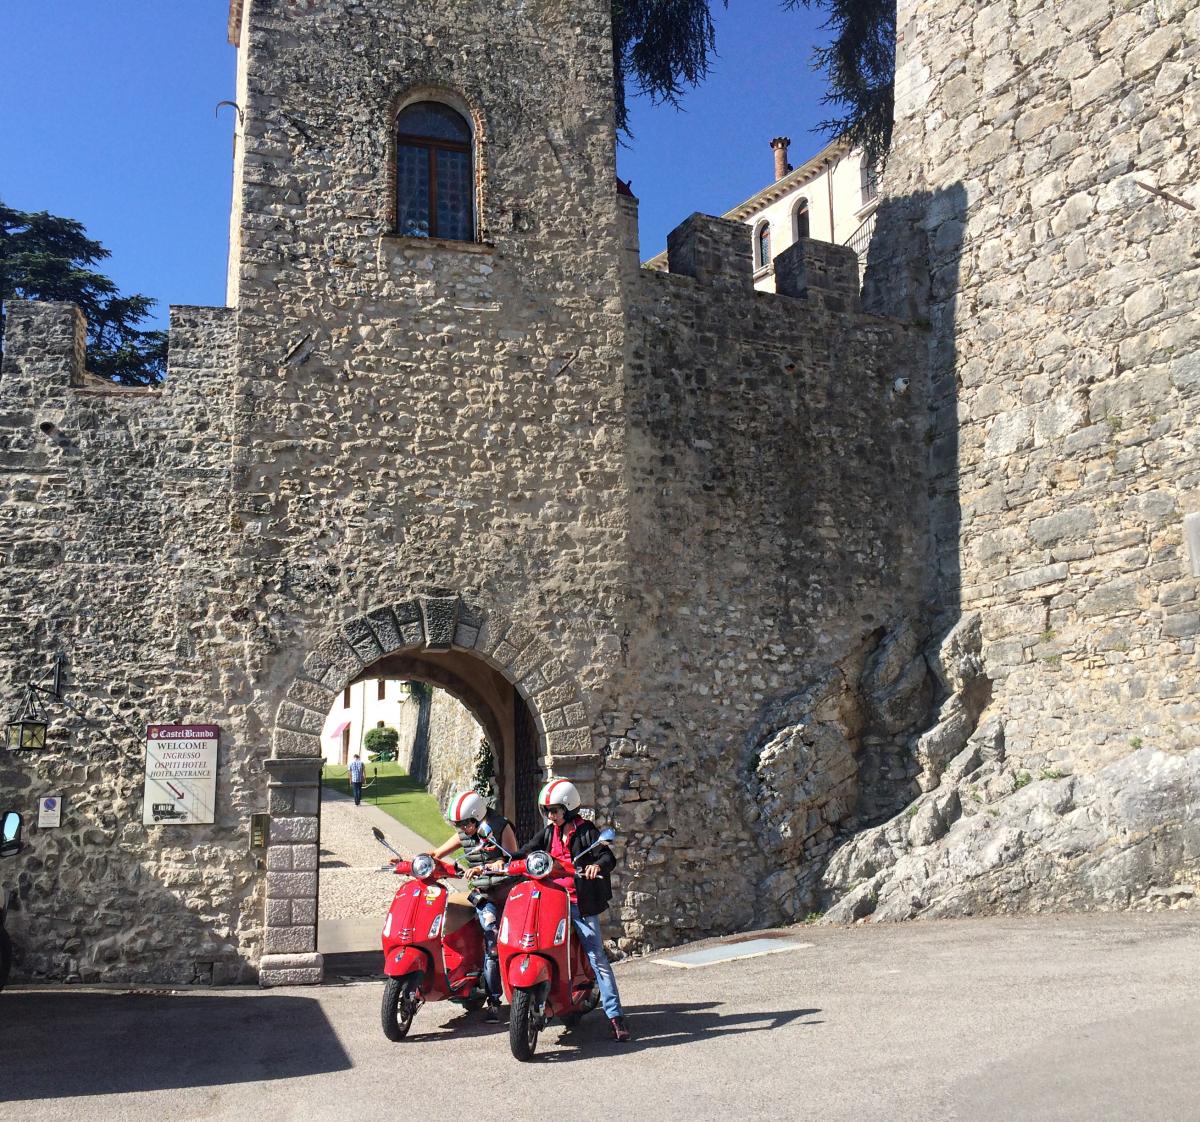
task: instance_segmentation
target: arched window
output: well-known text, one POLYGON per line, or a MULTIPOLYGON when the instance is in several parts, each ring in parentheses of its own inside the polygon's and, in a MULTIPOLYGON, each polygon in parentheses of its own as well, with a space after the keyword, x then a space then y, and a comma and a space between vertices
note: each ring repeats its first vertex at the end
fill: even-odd
POLYGON ((408 106, 399 113, 396 124, 397 233, 402 236, 424 237, 469 241, 474 240, 474 180, 472 164, 472 136, 469 124, 459 112, 440 102, 422 101, 408 106))
POLYGON ((810 225, 809 206, 807 198, 801 198, 797 203, 793 211, 793 220, 796 240, 810 237, 810 225))
POLYGON ((770 226, 765 220, 756 228, 755 237, 755 267, 760 268, 768 266, 771 261, 770 226))

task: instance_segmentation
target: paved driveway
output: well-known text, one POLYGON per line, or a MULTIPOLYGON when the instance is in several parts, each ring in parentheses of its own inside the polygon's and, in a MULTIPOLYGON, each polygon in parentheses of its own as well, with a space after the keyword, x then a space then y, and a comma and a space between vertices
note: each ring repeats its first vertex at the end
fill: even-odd
POLYGON ((520 1065, 509 1054, 506 1034, 444 1003, 421 1009, 408 1042, 390 1045, 379 1030, 379 982, 356 982, 313 989, 127 993, 85 988, 17 989, 0 994, 0 1116, 7 1122, 68 1116, 74 1120, 227 1119, 365 1119, 640 1120, 644 1119, 907 1120, 977 1119, 1184 1122, 1200 1118, 1200 914, 1174 914, 957 921, 797 930, 804 950, 680 971, 643 959, 620 963, 616 969, 637 1041, 623 1048, 606 1040, 599 1019, 590 1018, 573 1034, 547 1030, 534 1064, 520 1065))

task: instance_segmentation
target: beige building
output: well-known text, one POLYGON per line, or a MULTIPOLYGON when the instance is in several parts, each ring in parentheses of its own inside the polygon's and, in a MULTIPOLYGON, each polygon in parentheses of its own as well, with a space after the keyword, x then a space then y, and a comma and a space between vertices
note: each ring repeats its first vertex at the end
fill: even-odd
POLYGON ((401 734, 401 744, 410 743, 417 726, 419 704, 407 682, 380 678, 357 682, 344 688, 329 711, 322 734, 325 761, 331 764, 346 764, 354 754, 361 754, 366 758, 364 739, 368 730, 378 727, 393 727, 401 734))
MULTIPOLYGON (((788 161, 790 137, 776 137, 770 143, 774 156, 774 178, 766 187, 723 214, 722 218, 743 222, 752 228, 750 233, 754 264, 754 286, 761 291, 775 292, 774 258, 802 237, 851 246, 859 256, 860 270, 864 267, 878 198, 875 170, 863 161, 861 152, 836 139, 795 169, 788 161)), ((649 267, 661 270, 668 268, 666 250, 646 262, 649 267)))

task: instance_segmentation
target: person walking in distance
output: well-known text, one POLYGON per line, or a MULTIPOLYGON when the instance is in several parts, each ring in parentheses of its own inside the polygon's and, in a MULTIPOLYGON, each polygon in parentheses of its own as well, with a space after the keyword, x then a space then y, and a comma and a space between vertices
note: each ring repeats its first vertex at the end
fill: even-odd
POLYGON ((348 772, 355 805, 360 805, 361 801, 365 772, 365 765, 357 753, 350 763, 348 772))

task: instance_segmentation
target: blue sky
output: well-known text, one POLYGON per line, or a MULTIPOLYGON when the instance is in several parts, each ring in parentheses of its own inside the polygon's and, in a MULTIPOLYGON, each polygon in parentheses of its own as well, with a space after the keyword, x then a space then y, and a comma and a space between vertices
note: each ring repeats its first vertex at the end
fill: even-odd
MULTIPOLYGON (((225 39, 227 0, 3 0, 3 33, 0 37, 0 197, 11 206, 77 218, 113 252, 104 268, 125 292, 141 292, 161 301, 158 318, 165 319, 166 303, 223 304, 231 166, 232 109, 213 114, 217 102, 234 96, 235 52, 225 39)), ((809 66, 812 45, 822 36, 819 13, 782 10, 778 0, 732 0, 728 11, 714 1, 719 53, 708 82, 687 94, 681 112, 637 98, 632 101, 633 139, 619 152, 619 171, 641 199, 642 254, 646 258, 664 246, 667 232, 693 211, 720 213, 767 184, 772 174, 771 136, 792 136, 792 163, 798 163, 821 147, 822 137, 811 131, 828 113, 819 103, 825 85, 809 66)))

